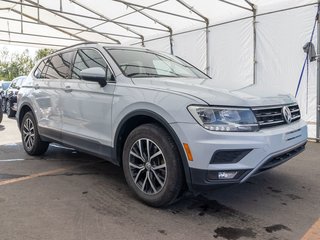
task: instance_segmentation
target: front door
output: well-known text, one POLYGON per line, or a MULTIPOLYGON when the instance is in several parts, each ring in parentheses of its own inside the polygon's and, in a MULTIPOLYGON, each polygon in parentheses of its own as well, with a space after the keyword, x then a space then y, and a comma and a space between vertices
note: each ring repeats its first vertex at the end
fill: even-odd
POLYGON ((111 136, 111 112, 112 108, 113 94, 115 87, 115 83, 108 83, 105 87, 101 87, 98 82, 87 81, 80 79, 80 72, 85 69, 93 67, 101 67, 106 73, 106 77, 109 70, 106 61, 100 52, 95 49, 90 48, 86 49, 81 49, 77 51, 71 73, 71 79, 67 79, 64 83, 64 91, 62 99, 62 134, 63 142, 97 154, 97 155, 110 156, 111 136))

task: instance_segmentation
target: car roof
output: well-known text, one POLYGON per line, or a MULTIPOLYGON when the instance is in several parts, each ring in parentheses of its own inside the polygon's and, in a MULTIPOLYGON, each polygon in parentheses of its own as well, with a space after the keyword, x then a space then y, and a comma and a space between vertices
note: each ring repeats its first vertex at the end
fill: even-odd
POLYGON ((77 44, 61 49, 58 50, 51 54, 47 56, 40 60, 43 60, 50 57, 51 57, 57 54, 66 52, 70 50, 74 50, 78 49, 82 47, 93 47, 99 45, 107 49, 118 49, 137 50, 142 50, 153 51, 153 50, 143 47, 131 46, 123 45, 111 44, 107 44, 96 42, 84 42, 86 43, 81 43, 77 44))

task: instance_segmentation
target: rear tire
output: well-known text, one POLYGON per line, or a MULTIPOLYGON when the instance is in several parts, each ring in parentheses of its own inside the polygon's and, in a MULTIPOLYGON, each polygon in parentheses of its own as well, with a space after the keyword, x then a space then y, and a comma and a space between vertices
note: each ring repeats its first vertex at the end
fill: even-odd
POLYGON ((147 204, 154 207, 161 207, 173 203, 181 192, 183 184, 183 175, 180 156, 177 148, 171 136, 162 128, 155 124, 144 124, 133 130, 129 135, 125 143, 123 153, 123 169, 126 180, 129 186, 140 199, 147 204))
POLYGON ((37 123, 34 116, 31 112, 27 112, 24 116, 21 125, 21 133, 23 146, 26 152, 30 155, 35 156, 44 154, 47 150, 50 143, 42 141, 39 134, 38 129, 37 123))

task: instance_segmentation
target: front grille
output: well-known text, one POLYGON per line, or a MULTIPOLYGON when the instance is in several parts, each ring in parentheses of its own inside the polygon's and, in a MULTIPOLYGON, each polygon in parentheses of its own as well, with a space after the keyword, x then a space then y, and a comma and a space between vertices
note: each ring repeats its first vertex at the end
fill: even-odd
POLYGON ((305 150, 305 147, 306 143, 305 143, 301 145, 284 153, 274 156, 265 162, 259 169, 256 173, 256 174, 269 169, 277 166, 287 161, 300 153, 305 150))
MULTIPOLYGON (((286 122, 283 115, 282 110, 284 106, 277 106, 273 107, 257 108, 252 108, 260 128, 264 128, 276 126, 284 124, 286 124, 286 122)), ((299 106, 296 104, 292 105, 287 105, 290 110, 292 117, 292 122, 299 120, 301 118, 299 106)))

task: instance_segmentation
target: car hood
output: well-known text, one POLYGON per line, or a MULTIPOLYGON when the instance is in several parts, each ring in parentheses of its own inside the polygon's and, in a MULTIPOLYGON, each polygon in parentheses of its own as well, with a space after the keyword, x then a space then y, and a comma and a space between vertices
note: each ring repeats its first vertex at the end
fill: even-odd
POLYGON ((266 106, 295 103, 295 99, 289 94, 281 93, 280 90, 268 89, 256 85, 236 90, 230 90, 214 87, 214 80, 210 79, 201 79, 179 78, 172 79, 162 78, 133 78, 132 80, 135 85, 146 88, 163 90, 190 95, 202 100, 210 105, 231 106, 246 106, 250 107, 259 106, 266 106))

